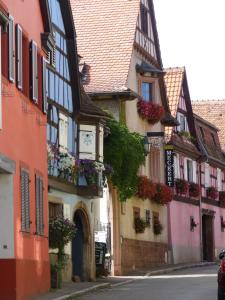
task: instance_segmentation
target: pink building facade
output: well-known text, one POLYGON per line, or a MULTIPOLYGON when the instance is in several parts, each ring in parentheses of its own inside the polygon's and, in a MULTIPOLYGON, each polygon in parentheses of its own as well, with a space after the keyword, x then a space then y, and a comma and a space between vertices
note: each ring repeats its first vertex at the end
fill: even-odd
POLYGON ((225 212, 223 201, 224 180, 225 160, 221 149, 217 132, 217 128, 210 123, 193 114, 186 76, 186 72, 184 68, 174 68, 172 69, 167 69, 165 79, 168 97, 172 115, 179 121, 180 125, 172 129, 167 129, 167 136, 169 143, 173 146, 174 158, 174 200, 169 204, 168 211, 168 227, 169 239, 170 261, 173 263, 180 263, 202 261, 214 261, 219 251, 225 243, 224 225, 223 221, 225 212))

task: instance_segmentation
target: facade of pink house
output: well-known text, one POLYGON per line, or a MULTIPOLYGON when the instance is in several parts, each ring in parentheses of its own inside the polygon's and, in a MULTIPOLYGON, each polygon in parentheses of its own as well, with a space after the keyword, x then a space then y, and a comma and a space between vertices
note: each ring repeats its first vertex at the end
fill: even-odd
POLYGON ((222 222, 225 218, 225 211, 222 201, 219 201, 219 191, 225 190, 224 181, 225 160, 221 149, 217 132, 218 130, 210 123, 193 114, 191 102, 188 87, 185 68, 175 68, 166 70, 165 80, 170 107, 172 115, 179 121, 180 125, 172 129, 167 129, 168 144, 172 145, 174 154, 174 200, 169 204, 168 211, 168 228, 169 238, 170 260, 173 263, 180 263, 202 261, 200 260, 212 261, 216 258, 219 251, 225 244, 225 236, 222 222))

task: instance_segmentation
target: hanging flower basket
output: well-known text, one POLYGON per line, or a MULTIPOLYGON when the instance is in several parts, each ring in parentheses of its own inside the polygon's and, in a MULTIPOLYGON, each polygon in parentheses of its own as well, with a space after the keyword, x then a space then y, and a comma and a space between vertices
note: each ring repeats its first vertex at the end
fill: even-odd
POLYGON ((186 194, 188 190, 188 182, 186 180, 182 179, 176 179, 175 183, 176 193, 179 194, 186 194))
POLYGON ((154 223, 153 230, 154 234, 157 235, 161 234, 161 233, 163 229, 163 228, 162 224, 158 221, 154 223))
POLYGON ((190 183, 189 186, 189 196, 191 197, 195 197, 193 198, 199 197, 200 193, 200 188, 198 184, 194 183, 190 183))
POLYGON ((163 205, 164 205, 172 201, 173 197, 172 189, 170 188, 166 185, 161 183, 157 183, 156 186, 156 192, 154 196, 153 195, 152 200, 158 204, 163 205))
POLYGON ((206 193, 207 197, 211 199, 216 200, 218 196, 218 192, 216 188, 214 187, 208 187, 206 191, 206 193))
POLYGON ((139 217, 140 218, 135 218, 134 223, 136 233, 142 233, 144 232, 146 227, 147 227, 146 221, 143 219, 139 217))
POLYGON ((142 98, 139 98, 138 102, 137 103, 137 108, 138 112, 141 117, 142 118, 147 120, 150 124, 154 124, 158 122, 164 117, 165 113, 163 106, 153 103, 144 101, 142 98))
POLYGON ((138 197, 142 198, 143 199, 150 199, 155 195, 156 191, 156 186, 151 180, 146 177, 148 176, 140 176, 138 180, 138 189, 137 193, 138 197))

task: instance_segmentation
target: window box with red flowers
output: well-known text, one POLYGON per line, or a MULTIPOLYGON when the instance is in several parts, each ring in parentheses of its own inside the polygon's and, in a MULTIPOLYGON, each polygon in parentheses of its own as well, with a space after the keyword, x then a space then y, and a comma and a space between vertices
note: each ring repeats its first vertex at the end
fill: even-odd
POLYGON ((143 199, 150 199, 155 195, 156 191, 156 187, 154 183, 149 179, 148 180, 147 176, 140 176, 138 182, 138 189, 137 193, 138 197, 142 198, 143 199))
POLYGON ((153 201, 161 205, 164 205, 172 201, 173 197, 172 189, 170 188, 166 185, 161 183, 157 183, 156 186, 156 192, 154 196, 152 198, 153 201))
POLYGON ((146 221, 143 219, 139 217, 138 217, 134 219, 134 225, 136 234, 137 233, 144 233, 145 229, 147 226, 146 221))
POLYGON ((150 102, 145 101, 141 98, 139 98, 137 104, 137 108, 138 112, 141 117, 142 118, 147 120, 150 124, 154 124, 158 122, 164 117, 165 113, 163 106, 150 102))
POLYGON ((198 184, 191 182, 189 185, 189 196, 195 198, 199 197, 200 193, 200 188, 198 184))
POLYGON ((207 197, 211 199, 216 200, 218 196, 218 192, 216 188, 214 187, 208 187, 206 191, 206 193, 207 197))
POLYGON ((188 182, 186 180, 182 179, 176 179, 175 183, 176 193, 179 194, 187 194, 188 188, 188 182))
POLYGON ((158 235, 162 233, 163 227, 159 220, 156 222, 155 220, 153 227, 153 231, 155 235, 158 235))

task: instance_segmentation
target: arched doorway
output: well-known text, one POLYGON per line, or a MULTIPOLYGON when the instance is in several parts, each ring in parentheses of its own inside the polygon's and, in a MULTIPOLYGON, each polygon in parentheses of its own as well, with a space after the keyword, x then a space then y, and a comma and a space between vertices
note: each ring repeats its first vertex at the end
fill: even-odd
POLYGON ((90 279, 90 272, 89 268, 90 264, 90 229, 89 224, 88 217, 86 213, 83 209, 77 209, 74 214, 74 216, 73 220, 76 226, 77 230, 76 234, 72 242, 72 275, 76 282, 77 281, 86 281, 90 279))

